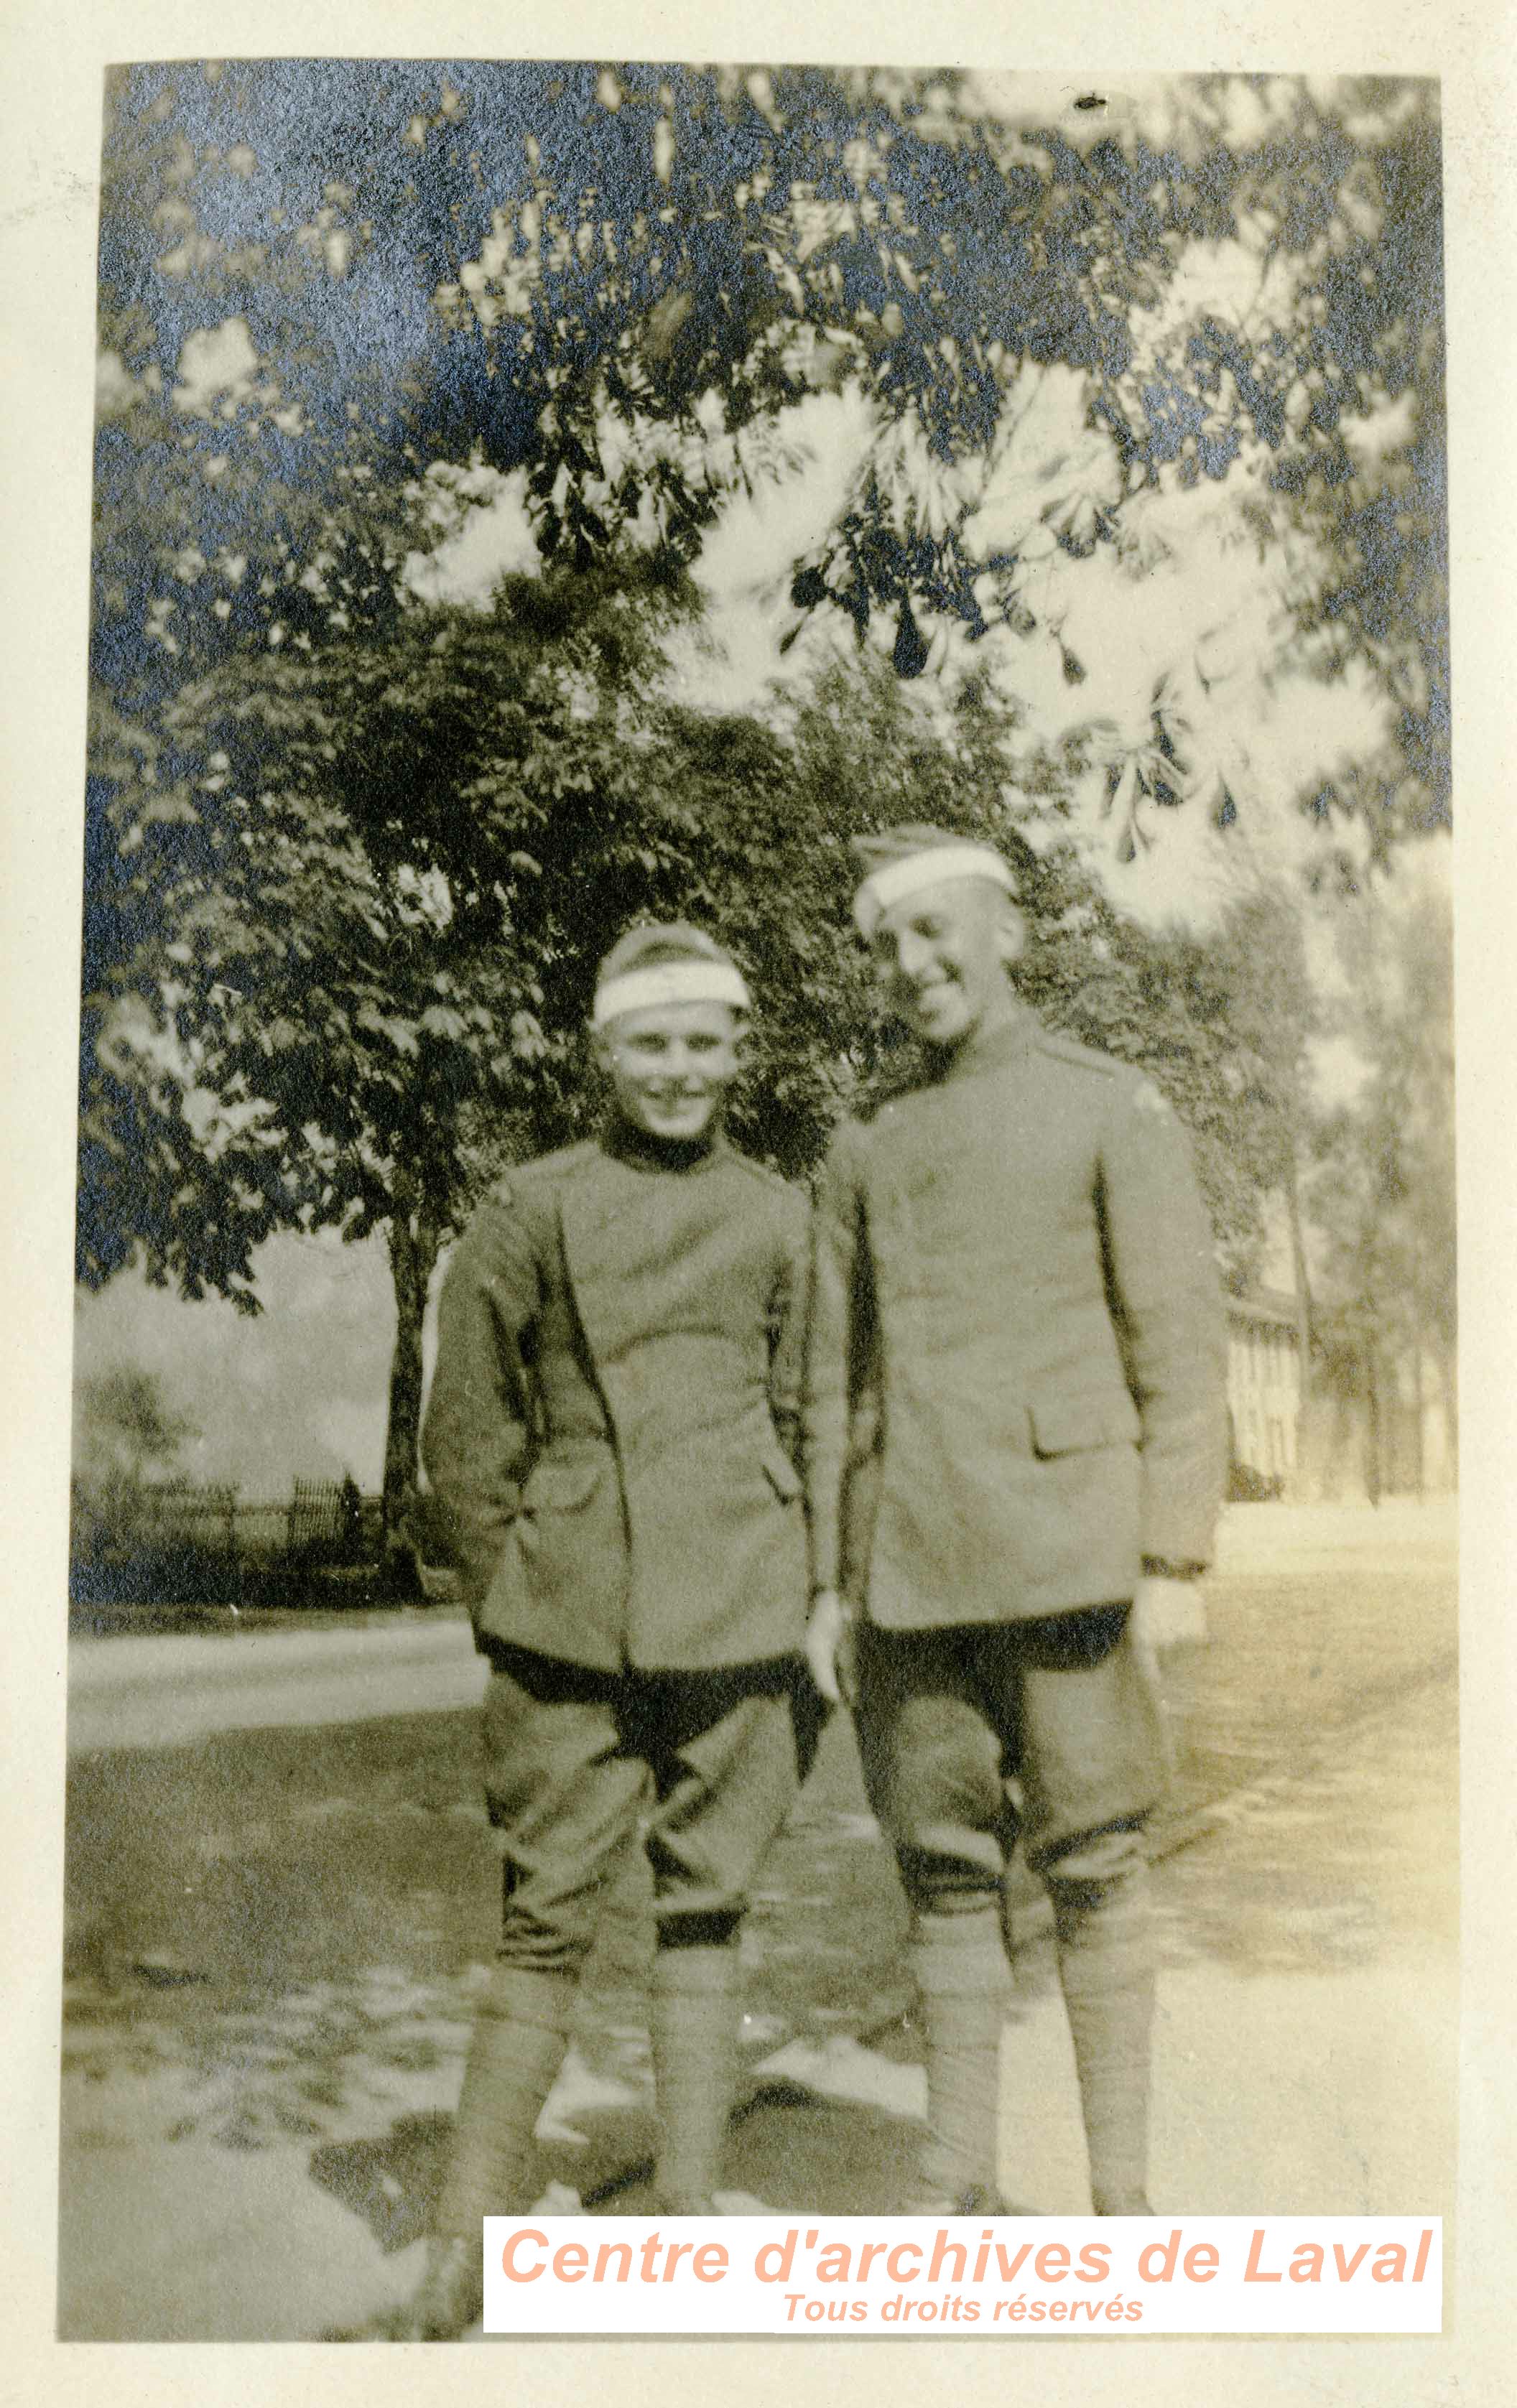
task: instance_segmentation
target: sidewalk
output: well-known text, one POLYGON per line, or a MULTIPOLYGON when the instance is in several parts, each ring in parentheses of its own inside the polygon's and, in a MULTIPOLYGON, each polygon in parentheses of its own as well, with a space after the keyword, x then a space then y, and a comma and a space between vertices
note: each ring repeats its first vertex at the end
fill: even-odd
MULTIPOLYGON (((1453 1675, 1443 1674, 1300 1757, 1291 1776, 1236 1791, 1226 1823, 1164 1860, 1157 1876, 1165 1942, 1156 2046, 1153 2198, 1161 2213, 1440 2213, 1451 2207, 1457 2036, 1456 1833, 1453 1675)), ((334 2113, 315 2071, 305 2130, 262 2131, 241 2148, 201 2136, 144 2138, 144 2116, 164 2134, 165 2083, 193 2090, 193 2070, 149 2058, 131 2075, 116 2066, 74 2104, 65 2163, 62 2332, 65 2338, 296 2339, 351 2327, 408 2291, 456 2085, 465 2019, 439 2026, 434 1997, 399 1990, 371 2002, 394 2043, 366 2068, 366 2087, 334 2113)), ((909 2176, 923 2096, 909 2034, 899 2024, 865 2042, 816 2032, 775 2049, 753 2031, 753 2093, 735 2122, 727 2179, 781 2211, 888 2212, 909 2176)), ((1020 1962, 1018 2006, 1003 2059, 1002 2177, 1009 2200, 1048 2214, 1085 2209, 1072 2067, 1046 1943, 1036 1942, 1020 1962)), ((541 2129, 554 2204, 642 2209, 637 2175, 651 2135, 646 2085, 633 2048, 619 2077, 570 2061, 541 2129)), ((308 1993, 290 2008, 320 2020, 322 2000, 308 1993)))
MULTIPOLYGON (((74 1638, 68 1649, 69 1752, 189 1744, 222 1730, 312 1727, 369 1717, 461 1710, 477 1702, 484 1677, 461 1608, 297 1617, 217 1610, 219 1627, 74 1638)), ((1376 1510, 1360 1505, 1238 1505, 1224 1512, 1210 1594, 1225 1598, 1238 1581, 1316 1579, 1339 1575, 1453 1578, 1457 1539, 1456 1498, 1391 1499, 1376 1510)))

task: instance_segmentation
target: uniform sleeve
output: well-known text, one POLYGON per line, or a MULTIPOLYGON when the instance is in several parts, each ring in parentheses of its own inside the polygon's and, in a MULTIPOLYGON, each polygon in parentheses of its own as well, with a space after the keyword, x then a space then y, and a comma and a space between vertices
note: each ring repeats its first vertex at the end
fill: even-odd
POLYGON ((813 1589, 838 1589, 848 1571, 845 1520, 850 1472, 865 1440, 860 1432, 869 1414, 875 1355, 873 1296, 854 1130, 846 1125, 837 1134, 823 1169, 812 1226, 803 1410, 803 1458, 810 1522, 813 1589))
POLYGON ((1142 1554, 1170 1561, 1206 1564, 1210 1558, 1226 1469, 1225 1321, 1209 1221, 1196 1186, 1187 1135, 1166 1099, 1151 1082, 1124 1082, 1111 1111, 1102 1152, 1100 1201, 1109 1298, 1141 1426, 1142 1554))
POLYGON ((422 1459, 438 1500, 445 1537, 471 1608, 482 1598, 498 1564, 533 1441, 530 1394, 522 1361, 522 1341, 538 1307, 537 1275, 530 1240, 517 1214, 493 1197, 481 1207, 460 1241, 444 1281, 439 1308, 438 1351, 422 1438, 422 1459))
POLYGON ((801 1422, 806 1336, 807 1297, 809 1270, 809 1210, 799 1196, 787 1195, 782 1246, 770 1308, 770 1359, 769 1398, 770 1414, 782 1449, 797 1469, 801 1461, 801 1422))

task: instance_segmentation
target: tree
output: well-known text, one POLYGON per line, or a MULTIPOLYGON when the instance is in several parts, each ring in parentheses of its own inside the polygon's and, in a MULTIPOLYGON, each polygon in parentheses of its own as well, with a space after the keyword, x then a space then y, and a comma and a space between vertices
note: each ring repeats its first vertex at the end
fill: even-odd
POLYGON ((1316 1137, 1318 1166, 1309 1192, 1330 1284, 1324 1327, 1329 1370, 1341 1391, 1363 1399, 1367 1414, 1367 1488, 1377 1502, 1393 1469, 1388 1413, 1403 1370, 1410 1370, 1417 1404, 1413 1441, 1421 1484, 1423 1366, 1429 1354, 1438 1370, 1452 1440, 1455 1433, 1456 1235, 1453 1110, 1452 926, 1447 896, 1407 894, 1367 881, 1354 913, 1343 922, 1341 944, 1351 985, 1341 1019, 1365 1068, 1359 1092, 1323 1117, 1316 1137))
POLYGON ((77 1400, 81 1430, 75 1456, 81 1467, 93 1469, 133 1488, 141 1488, 150 1471, 167 1469, 193 1434, 193 1424, 167 1405, 160 1377, 125 1363, 82 1380, 77 1400))
POLYGON ((95 664, 111 703, 151 743, 165 699, 187 675, 241 646, 310 648, 395 625, 416 576, 414 497, 450 459, 516 488, 535 558, 578 568, 629 543, 688 566, 728 494, 785 465, 786 404, 841 383, 863 398, 874 428, 840 516, 787 578, 802 628, 831 617, 885 645, 900 675, 974 676, 1018 729, 1021 781, 1096 824, 1122 861, 1149 846, 1181 802, 1217 817, 1356 813, 1377 841, 1445 813, 1447 733, 1438 140, 1429 90, 1408 82, 1203 78, 1162 82, 1083 120, 974 76, 278 61, 211 69, 134 68, 112 83, 103 215, 95 664), (1335 681, 1337 731, 1301 738, 1300 680, 1335 681))
POLYGON ((631 920, 692 910, 733 947, 764 1003, 757 1059, 735 1117, 739 1140, 793 1176, 815 1166, 842 1099, 870 1077, 885 1047, 862 955, 840 936, 853 879, 849 838, 913 811, 995 839, 1018 853, 1035 942, 1023 980, 1059 1025, 1151 1068, 1194 1126, 1219 1227, 1245 1244, 1252 1190, 1218 1032, 1195 1011, 1191 960, 1123 924, 1066 848, 1039 855, 1025 841, 992 711, 969 695, 945 722, 913 700, 884 666, 838 665, 785 737, 751 718, 717 719, 673 703, 658 685, 657 627, 684 605, 646 561, 638 569, 510 580, 492 615, 416 611, 397 638, 331 646, 310 663, 252 655, 186 689, 168 718, 172 746, 154 782, 123 789, 117 814, 129 900, 165 915, 117 1001, 133 1004, 143 1079, 120 1083, 130 1110, 92 1113, 79 1221, 86 1275, 136 1242, 152 1276, 228 1289, 250 1307, 253 1248, 279 1222, 386 1234, 398 1311, 386 1446, 385 1518, 392 1550, 401 1549, 416 1469, 422 1308, 439 1247, 495 1167, 580 1133, 597 1109, 581 1046, 596 963, 631 920), (143 1091, 159 1097, 160 1159, 177 1182, 179 1139, 204 1146, 210 1167, 174 1211, 141 1169, 143 1091))
MULTIPOLYGON (((952 626, 1060 658, 1062 605, 1043 594, 1050 561, 1100 560, 1137 512, 1138 575, 1176 544, 1176 517, 1148 506, 1225 486, 1250 504, 1255 545, 1295 558, 1281 592, 1291 631, 1328 675, 1367 660, 1402 713, 1403 775, 1336 798, 1438 814, 1446 627, 1441 597, 1438 159, 1429 91, 1412 84, 1192 78, 1090 119, 1017 103, 1014 87, 965 76, 305 61, 126 72, 113 89, 104 223, 99 660, 115 683, 134 660, 150 688, 167 659, 276 615, 289 641, 322 634, 333 609, 386 609, 399 548, 352 521, 355 491, 372 507, 429 461, 472 457, 520 479, 544 560, 582 565, 629 532, 691 558, 734 479, 760 472, 787 402, 852 380, 878 427, 846 510, 794 580, 797 603, 837 606, 860 631, 883 615, 902 673, 917 673, 952 626)), ((1132 828, 1174 782, 1142 757, 1177 707, 1150 681, 1147 713, 1109 761, 1132 828)))
POLYGON ((194 1433, 193 1423, 169 1407, 160 1377, 125 1362, 79 1382, 75 1400, 73 1553, 77 1555, 94 1554, 102 1541, 118 1545, 129 1539, 141 1524, 150 1475, 169 1471, 194 1433))
POLYGON ((909 786, 952 820, 1029 838, 1029 877, 1048 882, 1042 989, 1081 1032, 1154 1065, 1195 1124, 1217 1221, 1247 1247, 1247 1189, 1224 1053, 1195 982, 1104 907, 1070 848, 1091 826, 1120 861, 1152 844, 1167 810, 1358 809, 1384 828, 1440 811, 1438 535, 1437 158, 1429 106, 1414 87, 1197 80, 1100 136, 1049 125, 966 77, 270 61, 222 70, 134 68, 113 84, 102 224, 102 358, 81 1101, 80 1270, 98 1281, 138 1247, 153 1274, 251 1301, 251 1253, 276 1226, 386 1228, 400 1305, 386 1516, 396 1530, 413 1462, 420 1300, 436 1250, 497 1143, 529 1147, 576 1125, 575 1045, 595 953, 632 911, 696 901, 784 1003, 749 1134, 777 1161, 800 1168, 876 1043, 837 928, 850 833, 909 786), (765 725, 677 709, 655 652, 725 501, 786 466, 790 402, 843 387, 864 398, 873 429, 852 496, 816 551, 788 572, 801 696, 765 725), (940 698, 881 754, 852 751, 829 783, 805 679, 825 679, 830 623, 940 698), (521 514, 522 571, 480 621, 425 609, 427 538, 506 494, 521 514), (1291 676, 1360 676, 1356 775, 1327 785, 1318 751, 1285 745, 1291 676), (1356 434, 1410 395, 1410 434, 1365 452, 1356 434), (1243 259, 1247 307, 1196 278, 1243 259), (1392 603, 1374 614, 1366 576, 1390 562, 1392 603), (1083 938, 1106 946, 1109 973, 1081 974, 1083 938), (1382 689, 1403 695, 1388 752, 1382 689), (1271 743, 1238 735, 1273 708, 1271 743))
POLYGON ((313 663, 275 652, 236 654, 177 696, 153 755, 123 758, 105 816, 115 841, 95 885, 95 918, 115 921, 90 1001, 107 1075, 86 1090, 79 1208, 80 1275, 97 1281, 136 1247, 151 1277, 225 1293, 251 1311, 253 1250, 278 1226, 339 1226, 351 1238, 384 1230, 398 1309, 384 1484, 386 1541, 397 1560, 415 1473, 422 1311, 435 1258, 479 1167, 475 1131, 523 1112, 523 1068, 545 1055, 532 963, 509 941, 510 898, 497 878, 463 877, 442 834, 469 814, 483 748, 503 776, 511 763, 536 794, 574 787, 615 721, 618 701, 603 680, 589 721, 572 703, 519 621, 505 635, 418 612, 397 644, 334 643, 313 663))
POLYGON ((678 709, 658 694, 657 624, 689 603, 657 561, 635 559, 614 570, 509 581, 493 615, 414 610, 392 638, 331 644, 311 661, 247 653, 184 689, 165 717, 165 747, 150 761, 125 754, 107 817, 116 841, 98 903, 138 934, 114 949, 95 1010, 113 1073, 86 1095, 79 1211, 80 1275, 98 1281, 136 1246, 152 1277, 228 1293, 250 1310, 252 1251, 277 1225, 386 1233, 398 1307, 384 1478, 386 1533, 398 1545, 415 1475, 422 1311, 438 1248, 494 1165, 574 1134, 587 1115, 580 1046, 597 962, 630 919, 694 909, 732 943, 774 1001, 745 1119, 758 1150, 791 1171, 813 1159, 831 1118, 838 984, 833 903, 772 732, 678 709))
POLYGON ((1175 971, 1183 978, 1193 1013, 1209 1028, 1220 1052, 1219 1072, 1232 1097, 1232 1128, 1227 1147, 1232 1173, 1246 1197, 1247 1242, 1237 1249, 1231 1267, 1235 1287, 1245 1288, 1254 1274, 1265 1200, 1273 1194, 1282 1201, 1290 1234, 1300 1361, 1308 1367, 1313 1354, 1311 1293, 1300 1187, 1314 1132, 1309 1049, 1321 1019, 1309 968, 1303 924, 1303 898, 1281 878, 1267 879, 1235 899, 1206 940, 1183 936, 1174 940, 1175 971))

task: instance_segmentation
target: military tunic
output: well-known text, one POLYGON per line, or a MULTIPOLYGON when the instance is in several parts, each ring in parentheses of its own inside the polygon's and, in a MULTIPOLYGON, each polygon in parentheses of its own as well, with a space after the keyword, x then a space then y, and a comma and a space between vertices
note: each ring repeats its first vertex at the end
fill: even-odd
POLYGON ((1053 1034, 1019 1004, 1010 1022, 971 1037, 934 1078, 841 1129, 827 1164, 817 1215, 806 1426, 817 1585, 840 1586, 882 1627, 903 1629, 1017 1621, 1133 1597, 1144 1557, 1207 1562, 1224 1467, 1224 1328, 1209 1226, 1195 1187, 1182 1130, 1157 1090, 1130 1068, 1053 1034))
POLYGON ((602 1885, 642 1828, 660 1932, 722 1942, 737 1928, 756 1870, 794 1800, 819 1724, 796 1655, 807 1609, 806 1525, 796 1469, 809 1211, 801 1196, 721 1142, 684 1156, 623 1130, 532 1163, 496 1185, 462 1238, 445 1280, 422 1453, 447 1523, 479 1647, 492 1664, 483 1716, 485 1797, 506 1870, 500 1961, 523 1972, 573 1971, 590 1949, 602 1885))
POLYGON ((575 1146, 513 1172, 486 1198, 459 1244, 443 1286, 437 1361, 423 1436, 423 1458, 443 1510, 480 1644, 508 1643, 591 1669, 701 1670, 778 1656, 797 1647, 805 1620, 807 1541, 796 1470, 808 1211, 799 1194, 722 1142, 680 1168, 629 1137, 575 1146))

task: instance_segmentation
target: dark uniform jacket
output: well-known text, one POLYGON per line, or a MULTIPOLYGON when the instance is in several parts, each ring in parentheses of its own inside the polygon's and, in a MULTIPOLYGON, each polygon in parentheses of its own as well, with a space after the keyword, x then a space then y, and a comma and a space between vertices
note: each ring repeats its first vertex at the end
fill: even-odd
POLYGON ((807 1590, 805 1523, 796 1469, 808 1211, 800 1195, 723 1143, 679 1169, 632 1137, 582 1143, 513 1171, 490 1193, 459 1242, 443 1285, 437 1357, 422 1444, 481 1647, 496 1640, 593 1669, 702 1670, 773 1657, 794 1650, 804 1627, 807 1590))
POLYGON ((1209 1220, 1197 1195, 1183 1131, 1157 1090, 1131 1068, 1051 1033, 1020 1003, 1012 1024, 967 1039, 941 1073, 840 1129, 827 1164, 816 1215, 806 1440, 816 1584, 839 1587, 883 1626, 909 1628, 1029 1618, 1133 1597, 1143 1555, 1203 1564, 1209 1555, 1225 1461, 1224 1326, 1209 1220))

